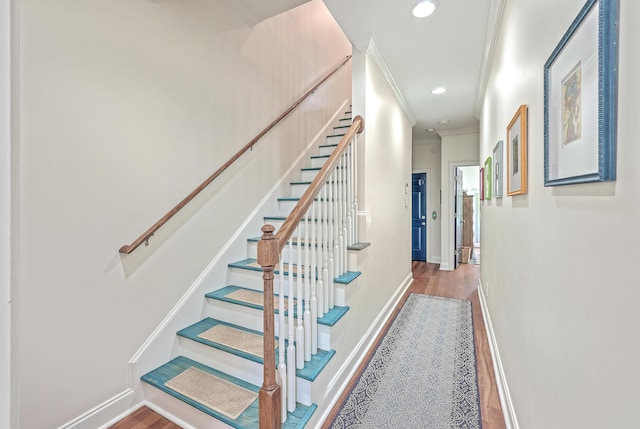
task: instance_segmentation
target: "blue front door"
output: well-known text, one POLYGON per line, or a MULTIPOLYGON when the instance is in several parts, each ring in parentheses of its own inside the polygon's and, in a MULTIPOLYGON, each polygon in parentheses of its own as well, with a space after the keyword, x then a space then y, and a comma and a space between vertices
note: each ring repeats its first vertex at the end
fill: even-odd
POLYGON ((412 260, 421 261, 426 261, 426 177, 426 173, 416 173, 412 175, 412 260))

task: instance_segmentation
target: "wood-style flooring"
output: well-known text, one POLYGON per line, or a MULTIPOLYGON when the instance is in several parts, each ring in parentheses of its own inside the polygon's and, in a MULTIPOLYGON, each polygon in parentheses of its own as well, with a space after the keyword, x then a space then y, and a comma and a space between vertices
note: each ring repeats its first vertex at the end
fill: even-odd
MULTIPOLYGON (((506 429, 498 394, 488 342, 477 291, 479 276, 479 265, 464 264, 454 271, 439 271, 439 264, 434 264, 414 261, 412 267, 414 279, 412 284, 396 309, 394 315, 398 312, 409 293, 415 293, 469 300, 472 304, 476 350, 482 421, 483 429, 506 429)), ((108 429, 181 429, 145 406, 108 429)), ((322 427, 327 428, 351 389, 358 377, 354 376, 352 383, 347 388, 322 427)), ((366 359, 357 372, 364 370, 366 359)), ((369 354, 373 353, 375 346, 369 354)))

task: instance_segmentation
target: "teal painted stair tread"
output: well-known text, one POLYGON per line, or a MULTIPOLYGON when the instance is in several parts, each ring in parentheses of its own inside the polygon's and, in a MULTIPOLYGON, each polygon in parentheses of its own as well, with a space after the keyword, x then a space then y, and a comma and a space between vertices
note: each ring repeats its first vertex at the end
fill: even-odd
POLYGON ((313 159, 327 159, 331 156, 329 155, 314 155, 309 158, 313 159))
MULTIPOLYGON (((261 266, 257 264, 257 260, 253 258, 249 258, 228 264, 228 267, 233 268, 244 269, 254 271, 261 272, 262 270, 261 266)), ((349 284, 358 277, 361 273, 357 271, 353 272, 349 271, 340 276, 333 279, 335 283, 345 284, 349 284)), ((288 271, 288 264, 285 264, 285 276, 289 274, 288 271)), ((279 269, 274 269, 274 274, 279 274, 279 269)), ((293 272, 293 277, 297 277, 297 273, 293 272)), ((302 274, 303 279, 305 274, 302 274)))
MULTIPOLYGON (((226 302, 263 311, 263 306, 229 297, 229 295, 240 290, 244 290, 258 294, 262 294, 263 292, 234 285, 230 285, 206 294, 207 298, 226 302)), ((333 326, 351 309, 347 306, 334 306, 334 308, 330 310, 317 320, 320 325, 333 326)), ((294 317, 297 316, 297 306, 295 306, 294 317)), ((287 310, 284 315, 288 315, 287 310)), ((276 308, 276 314, 278 311, 276 308)))
POLYGON ((337 144, 323 144, 325 145, 320 145, 319 148, 326 148, 333 147, 333 148, 337 147, 337 144))
POLYGON ((337 131, 342 130, 340 129, 345 129, 345 128, 347 129, 351 127, 351 125, 340 125, 333 128, 333 129, 337 131))
MULTIPOLYGON (((206 318, 198 322, 177 332, 177 335, 191 340, 226 352, 261 364, 265 363, 263 357, 239 349, 231 345, 206 339, 199 336, 215 326, 221 325, 232 329, 240 334, 245 333, 252 334, 261 338, 263 337, 263 333, 211 318, 206 318)), ((259 343, 262 345, 262 338, 259 343)), ((277 350, 277 342, 276 347, 277 350)))
MULTIPOLYGON (((193 367, 258 394, 259 387, 247 382, 182 356, 178 356, 169 362, 154 370, 142 376, 141 380, 188 404, 201 411, 235 428, 243 429, 259 427, 259 418, 258 399, 254 400, 248 408, 235 419, 230 418, 200 403, 189 398, 166 386, 164 384, 186 370, 193 367)), ((281 427, 287 429, 304 428, 317 408, 316 403, 308 406, 298 403, 294 412, 288 414, 287 418, 281 427)))
POLYGON ((345 133, 338 133, 334 134, 328 135, 326 136, 327 138, 334 137, 344 137, 345 135, 345 133))
MULTIPOLYGON (((206 294, 205 297, 210 299, 214 299, 263 311, 264 306, 254 302, 250 302, 243 300, 237 299, 231 296, 230 295, 238 291, 247 291, 259 294, 264 293, 261 291, 257 291, 233 285, 229 285, 215 291, 206 294)), ((275 302, 278 302, 279 296, 278 294, 274 294, 275 302)), ((279 314, 279 308, 274 308, 275 314, 279 314)), ((285 310, 284 315, 288 316, 288 310, 285 310)), ((294 301, 294 312, 297 305, 294 301)))

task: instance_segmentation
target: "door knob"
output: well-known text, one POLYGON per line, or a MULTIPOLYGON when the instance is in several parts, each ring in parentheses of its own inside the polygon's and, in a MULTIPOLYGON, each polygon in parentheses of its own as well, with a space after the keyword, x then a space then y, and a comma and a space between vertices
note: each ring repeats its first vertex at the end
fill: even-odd
POLYGON ((426 216, 424 215, 420 217, 422 218, 420 219, 426 219, 426 216))
POLYGON ((424 225, 422 226, 426 225, 426 222, 422 222, 421 225, 424 225))

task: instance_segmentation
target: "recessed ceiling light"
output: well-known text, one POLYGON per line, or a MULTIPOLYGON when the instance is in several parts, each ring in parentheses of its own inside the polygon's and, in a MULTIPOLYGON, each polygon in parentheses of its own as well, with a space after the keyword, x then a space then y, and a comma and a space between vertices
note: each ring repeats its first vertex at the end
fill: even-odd
POLYGON ((431 132, 435 131, 435 129, 433 128, 429 128, 427 129, 426 130, 426 131, 431 132))
POLYGON ((442 124, 446 124, 450 122, 448 119, 442 119, 444 120, 440 120, 439 123, 442 124))
POLYGON ((437 0, 420 0, 414 7, 412 11, 413 15, 418 18, 422 18, 430 16, 435 10, 438 4, 437 0))
POLYGON ((444 94, 446 92, 446 88, 444 87, 437 87, 431 91, 433 95, 434 94, 444 94))

